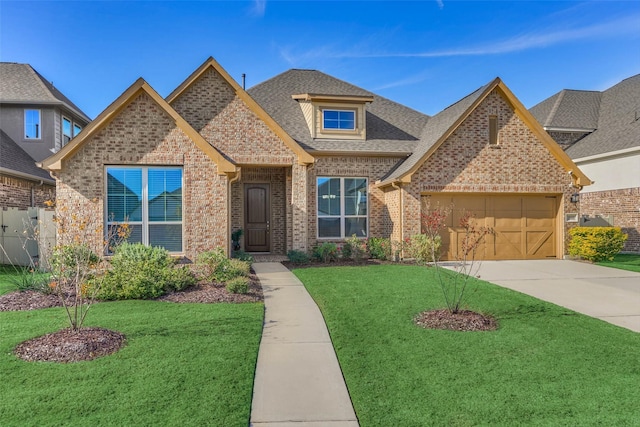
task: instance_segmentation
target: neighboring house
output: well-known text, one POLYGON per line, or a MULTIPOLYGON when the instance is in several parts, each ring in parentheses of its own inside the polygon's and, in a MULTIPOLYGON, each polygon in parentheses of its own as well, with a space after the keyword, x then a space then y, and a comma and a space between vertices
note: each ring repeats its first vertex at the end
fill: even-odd
POLYGON ((82 130, 91 121, 84 113, 42 76, 29 65, 1 62, 0 68, 0 208, 14 207, 23 208, 34 206, 43 206, 44 201, 55 198, 55 180, 45 171, 36 167, 35 162, 39 162, 57 151, 82 130))
POLYGON ((640 74, 629 78, 602 92, 592 91, 564 90, 534 106, 530 110, 552 137, 565 148, 566 152, 573 160, 595 183, 581 192, 579 207, 581 225, 618 225, 629 236, 623 250, 631 252, 640 252, 640 74))
MULTIPOLYGON (((218 247, 230 250, 232 230, 244 229, 243 249, 249 252, 283 254, 292 249, 307 251, 322 242, 343 242, 346 237, 387 237, 399 242, 421 231, 421 216, 430 204, 455 204, 455 222, 463 209, 472 210, 479 221, 495 229, 479 256, 486 259, 562 258, 566 229, 565 214, 578 212, 570 197, 590 181, 498 78, 434 116, 430 117, 315 70, 289 70, 245 92, 216 61, 210 58, 164 100, 140 78, 63 149, 41 163, 56 176, 58 204, 106 226, 126 220, 135 230, 130 240, 161 246, 193 260, 200 252, 218 247)), ((459 230, 452 221, 445 239, 447 257, 453 255, 459 230)), ((101 238, 96 237, 95 248, 101 248, 101 238)), ((61 236, 64 243, 74 236, 61 236)))

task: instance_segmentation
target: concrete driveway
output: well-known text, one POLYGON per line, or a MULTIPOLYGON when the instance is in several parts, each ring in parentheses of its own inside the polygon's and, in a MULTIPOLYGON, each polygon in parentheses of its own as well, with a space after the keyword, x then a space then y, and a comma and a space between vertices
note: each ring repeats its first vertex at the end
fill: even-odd
POLYGON ((479 273, 481 279, 507 288, 512 289, 631 330, 640 333, 640 273, 599 266, 581 262, 565 260, 533 260, 529 261, 481 261, 479 273))

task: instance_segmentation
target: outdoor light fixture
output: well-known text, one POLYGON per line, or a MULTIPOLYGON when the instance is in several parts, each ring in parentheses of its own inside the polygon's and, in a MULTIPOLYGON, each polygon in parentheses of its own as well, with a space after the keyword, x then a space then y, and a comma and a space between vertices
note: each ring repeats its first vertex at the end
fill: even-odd
POLYGON ((578 193, 573 193, 570 197, 570 202, 573 203, 578 203, 580 199, 580 194, 578 193))

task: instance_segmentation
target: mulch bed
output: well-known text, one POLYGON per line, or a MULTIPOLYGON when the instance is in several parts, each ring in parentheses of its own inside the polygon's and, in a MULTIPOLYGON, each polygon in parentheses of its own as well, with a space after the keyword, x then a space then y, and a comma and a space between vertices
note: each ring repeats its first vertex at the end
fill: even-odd
POLYGON ((475 312, 467 310, 463 310, 456 313, 452 313, 446 309, 426 311, 415 317, 414 322, 421 327, 428 329, 437 329, 457 331, 491 331, 496 330, 498 326, 496 320, 491 317, 475 312))
POLYGON ((57 295, 53 294, 45 294, 41 292, 30 290, 26 291, 14 291, 0 296, 0 311, 24 311, 63 306, 57 295))
POLYGON ((90 360, 116 352, 125 344, 125 336, 118 332, 102 328, 91 327, 93 328, 82 328, 75 332, 70 329, 64 329, 60 331, 44 335, 21 343, 13 350, 16 356, 27 361, 40 361, 66 363, 90 360))
POLYGON ((263 292, 257 276, 251 275, 251 280, 247 294, 234 294, 227 291, 224 285, 216 283, 212 284, 206 283, 181 291, 167 294, 158 298, 157 301, 166 301, 178 303, 239 303, 263 301, 263 292))

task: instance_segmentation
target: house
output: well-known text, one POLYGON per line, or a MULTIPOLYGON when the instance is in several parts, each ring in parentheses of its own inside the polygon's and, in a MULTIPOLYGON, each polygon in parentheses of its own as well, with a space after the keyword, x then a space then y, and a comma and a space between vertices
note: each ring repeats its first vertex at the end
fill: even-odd
POLYGON ((0 206, 4 208, 10 207, 25 208, 35 206, 43 206, 44 201, 55 198, 55 181, 47 172, 35 166, 35 162, 39 162, 57 151, 76 135, 90 122, 89 118, 76 106, 41 75, 28 64, 22 64, 2 62, 0 68, 0 206))
MULTIPOLYGON (((479 256, 488 259, 562 258, 568 214, 578 215, 570 196, 591 182, 498 78, 432 117, 325 74, 314 70, 289 70, 245 92, 212 57, 207 60, 164 99, 140 78, 66 146, 40 164, 56 177, 58 204, 95 221, 97 229, 127 220, 133 231, 130 240, 160 246, 192 260, 201 252, 218 247, 230 250, 232 231, 243 228, 243 250, 256 253, 286 254, 290 249, 307 251, 322 242, 340 242, 354 234, 360 237, 380 236, 399 241, 421 232, 421 213, 437 203, 456 205, 445 240, 449 257, 454 255, 459 230, 455 222, 463 209, 472 210, 479 221, 496 229, 479 256)), ((101 238, 97 235, 94 247, 101 248, 101 238)))
POLYGON ((626 79, 604 91, 563 90, 531 108, 531 112, 573 160, 595 182, 580 193, 579 211, 581 225, 612 225, 621 227, 628 237, 623 250, 629 252, 640 252, 640 74, 626 79))

